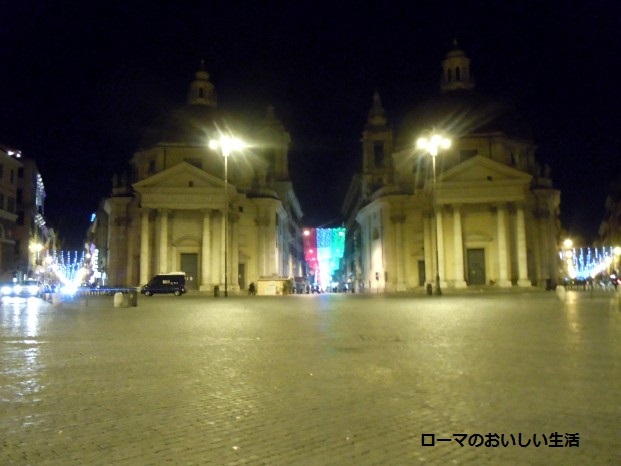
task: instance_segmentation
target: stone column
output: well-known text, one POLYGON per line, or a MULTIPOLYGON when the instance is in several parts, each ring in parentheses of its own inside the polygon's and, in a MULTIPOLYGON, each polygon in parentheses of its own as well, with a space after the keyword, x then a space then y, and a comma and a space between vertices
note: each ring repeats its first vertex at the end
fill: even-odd
POLYGON ((268 268, 267 269, 267 274, 272 275, 274 274, 279 275, 279 259, 278 248, 281 246, 277 244, 278 227, 273 220, 273 212, 272 212, 264 230, 265 234, 265 238, 264 243, 265 247, 264 251, 268 268))
POLYGON ((239 287, 239 247, 238 226, 239 214, 236 212, 231 214, 231 220, 229 224, 230 239, 229 268, 229 288, 234 292, 238 292, 240 288, 239 287))
POLYGON ((255 219, 255 223, 257 226, 257 230, 258 248, 257 246, 258 272, 259 276, 266 276, 266 265, 267 261, 265 248, 266 238, 266 229, 268 221, 264 215, 258 215, 255 219))
POLYGON ((525 227, 523 204, 518 204, 516 212, 516 227, 518 268, 518 286, 525 287, 533 286, 528 278, 527 259, 526 232, 525 227))
POLYGON ((498 277, 498 285, 501 287, 511 287, 512 285, 510 279, 508 257, 507 242, 506 215, 507 209, 505 204, 499 204, 497 207, 497 235, 498 239, 497 243, 498 251, 498 262, 499 266, 498 277))
POLYGON ((137 268, 137 261, 138 255, 136 250, 139 246, 138 244, 136 231, 132 221, 132 217, 128 215, 127 232, 127 241, 126 264, 126 280, 125 284, 128 286, 135 286, 139 278, 136 268, 137 268))
POLYGON ((460 205, 453 205, 453 222, 454 238, 453 236, 454 244, 454 275, 455 279, 454 283, 456 288, 466 288, 467 284, 464 278, 464 262, 463 243, 462 226, 460 205))
MULTIPOLYGON (((220 282, 221 286, 220 288, 221 292, 224 292, 225 270, 225 249, 227 246, 225 234, 226 226, 225 222, 227 222, 226 213, 227 212, 221 211, 221 215, 220 236, 221 240, 220 245, 221 245, 220 252, 220 282)), ((227 250, 227 256, 228 254, 228 248, 227 250)))
POLYGON ((537 223, 539 237, 538 246, 535 250, 536 274, 537 284, 540 286, 546 286, 546 279, 552 279, 552 268, 550 262, 550 257, 547 251, 554 251, 555 249, 554 243, 549 243, 550 236, 549 233, 549 213, 539 211, 537 223))
POLYGON ((436 206, 436 232, 437 242, 438 272, 440 276, 440 284, 442 288, 446 288, 447 284, 446 279, 445 263, 444 238, 443 228, 442 213, 442 206, 436 206))
POLYGON ((433 229, 430 215, 424 213, 423 220, 423 231, 424 247, 425 279, 425 284, 433 284, 435 279, 434 267, 435 259, 435 251, 433 237, 433 229))
POLYGON ((202 291, 208 291, 212 289, 211 278, 212 277, 211 270, 211 239, 210 235, 211 223, 210 218, 212 210, 206 209, 202 211, 203 215, 202 228, 201 260, 201 274, 200 289, 202 291))
POLYGON ((160 209, 160 230, 159 253, 159 273, 166 273, 168 268, 168 219, 169 209, 160 209))
POLYGON ((553 283, 557 283, 559 280, 558 258, 557 253, 558 250, 556 224, 556 216, 554 210, 551 210, 548 218, 545 219, 546 230, 548 233, 547 249, 541 252, 543 253, 547 259, 548 265, 553 283))
POLYGON ((150 209, 143 209, 141 213, 141 227, 140 250, 140 284, 146 284, 150 277, 149 264, 150 260, 149 253, 149 223, 150 209))
POLYGON ((390 216, 395 229, 395 233, 394 252, 393 256, 396 264, 396 275, 394 281, 396 291, 406 291, 406 285, 404 273, 405 247, 403 240, 403 224, 405 219, 405 215, 401 213, 397 213, 390 216))

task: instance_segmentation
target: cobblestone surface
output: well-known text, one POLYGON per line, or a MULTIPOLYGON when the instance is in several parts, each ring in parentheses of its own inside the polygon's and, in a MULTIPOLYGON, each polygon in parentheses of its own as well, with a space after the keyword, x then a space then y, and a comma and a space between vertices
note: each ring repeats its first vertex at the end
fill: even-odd
POLYGON ((495 293, 486 291, 442 296, 324 295, 213 298, 199 295, 140 297, 136 308, 113 308, 112 296, 54 305, 36 299, 1 301, 0 310, 0 465, 164 465, 399 465, 428 464, 621 464, 621 316, 618 295, 568 291, 562 301, 554 293, 539 291, 495 293), (458 444, 452 434, 459 434, 504 434, 530 446, 480 447, 458 444), (422 434, 453 440, 423 447, 422 434), (543 444, 556 431, 564 438, 559 449, 543 444), (565 446, 565 433, 579 433, 579 446, 565 446))

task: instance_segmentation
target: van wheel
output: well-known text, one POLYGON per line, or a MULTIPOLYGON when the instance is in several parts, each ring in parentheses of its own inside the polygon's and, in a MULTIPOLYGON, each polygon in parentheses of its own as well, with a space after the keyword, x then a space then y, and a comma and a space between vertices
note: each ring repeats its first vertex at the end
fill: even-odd
POLYGON ((152 296, 152 293, 149 291, 145 291, 145 296, 152 296))
POLYGON ((181 294, 182 293, 178 290, 175 290, 174 293, 175 296, 180 296, 181 294))

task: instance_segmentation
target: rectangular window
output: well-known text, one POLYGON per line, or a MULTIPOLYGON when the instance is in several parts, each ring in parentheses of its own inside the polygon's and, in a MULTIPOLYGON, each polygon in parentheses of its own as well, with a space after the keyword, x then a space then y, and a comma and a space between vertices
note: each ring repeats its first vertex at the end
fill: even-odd
POLYGON ((23 190, 21 189, 17 189, 16 196, 16 200, 17 204, 21 204, 23 201, 23 190))
POLYGON ((4 193, 0 193, 0 210, 4 209, 4 193))
POLYGON ((0 179, 3 178, 3 166, 4 165, 0 164, 0 179))
POLYGON ((10 171, 10 183, 13 184, 14 184, 15 180, 15 172, 12 168, 10 171))
POLYGON ((15 213, 15 198, 14 198, 10 196, 7 199, 7 211, 12 212, 10 213, 15 213))
POLYGON ((24 174, 24 170, 23 167, 19 167, 18 170, 18 178, 23 178, 24 174))

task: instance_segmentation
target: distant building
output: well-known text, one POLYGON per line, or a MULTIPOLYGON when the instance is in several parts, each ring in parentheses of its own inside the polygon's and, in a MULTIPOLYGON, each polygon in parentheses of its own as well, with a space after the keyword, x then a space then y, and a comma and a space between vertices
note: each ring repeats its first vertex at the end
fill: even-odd
POLYGON ((617 246, 621 246, 621 175, 611 183, 609 191, 605 201, 605 213, 599 229, 600 242, 602 245, 617 246))
POLYGON ((18 252, 16 248, 15 229, 18 216, 16 212, 17 184, 17 174, 22 165, 14 155, 15 151, 5 146, 0 145, 0 275, 3 281, 12 278, 18 258, 18 252))
POLYGON ((43 277, 44 271, 43 257, 54 248, 54 232, 46 223, 44 215, 45 187, 41 175, 34 160, 22 156, 19 150, 0 145, 0 275, 3 280, 28 277, 43 277))
POLYGON ((132 169, 131 177, 116 177, 113 183, 111 196, 102 202, 89 233, 89 240, 97 243, 102 272, 106 274, 110 285, 133 286, 146 283, 154 274, 183 270, 188 277, 188 288, 211 291, 218 286, 221 292, 225 284, 225 269, 228 269, 228 290, 235 293, 262 277, 294 277, 302 274, 303 253, 300 222, 302 212, 290 179, 288 169, 289 134, 270 107, 262 120, 246 122, 244 116, 230 114, 218 107, 214 87, 202 66, 190 85, 186 104, 155 123, 146 133, 141 145, 130 161, 132 169), (208 147, 209 141, 230 134, 244 140, 248 148, 228 156, 226 179, 223 152, 208 147), (229 237, 225 255, 225 230, 229 237))
POLYGON ((440 93, 410 112, 395 132, 390 125, 378 93, 374 95, 366 126, 362 134, 362 170, 352 178, 343 207, 347 231, 345 273, 362 289, 370 287, 374 290, 397 291, 430 289, 438 281, 441 289, 493 284, 500 287, 545 285, 558 279, 557 243, 560 226, 559 217, 560 192, 553 187, 549 169, 539 166, 535 157, 536 148, 529 126, 509 102, 491 98, 476 90, 469 58, 456 45, 442 62, 440 93), (438 149, 437 157, 431 157, 429 149, 416 148, 417 138, 440 133, 452 141, 451 147, 438 149))

